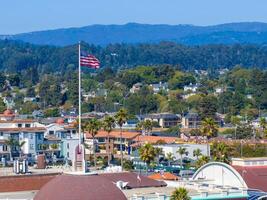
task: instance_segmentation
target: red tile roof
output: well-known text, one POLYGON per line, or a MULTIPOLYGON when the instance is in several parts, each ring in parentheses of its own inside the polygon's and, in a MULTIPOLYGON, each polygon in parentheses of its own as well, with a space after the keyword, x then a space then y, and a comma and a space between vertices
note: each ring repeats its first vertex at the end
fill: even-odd
POLYGON ((248 186, 249 188, 254 189, 258 189, 267 192, 267 166, 250 166, 246 167, 240 166, 232 166, 233 168, 237 170, 240 175, 241 175, 248 186))
POLYGON ((46 128, 44 127, 33 127, 23 128, 19 127, 21 128, 0 128, 0 131, 3 132, 37 132, 42 131, 40 132, 46 131, 46 128))
MULTIPOLYGON (((122 134, 122 138, 129 139, 133 139, 137 137, 137 136, 141 134, 138 132, 123 131, 122 134)), ((96 138, 106 138, 108 137, 108 133, 105 131, 101 131, 103 130, 99 131, 97 135, 96 134, 96 138)), ((112 131, 110 134, 110 138, 120 138, 120 131, 112 131)), ((88 133, 86 133, 86 138, 90 139, 93 137, 88 133)))
POLYGON ((164 172, 163 174, 159 173, 155 173, 148 176, 148 178, 150 178, 156 180, 178 180, 179 178, 179 177, 169 172, 164 172))
POLYGON ((170 137, 154 136, 145 136, 141 135, 137 137, 133 140, 136 142, 141 143, 151 143, 153 144, 158 142, 159 141, 164 141, 166 143, 173 143, 179 138, 175 137, 170 137))

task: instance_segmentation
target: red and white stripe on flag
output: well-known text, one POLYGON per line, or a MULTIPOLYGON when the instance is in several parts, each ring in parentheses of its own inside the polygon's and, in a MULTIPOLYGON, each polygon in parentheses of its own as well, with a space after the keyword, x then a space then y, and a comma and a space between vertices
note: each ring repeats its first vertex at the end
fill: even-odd
POLYGON ((80 65, 83 66, 96 69, 100 68, 100 62, 95 56, 91 55, 87 55, 81 54, 80 59, 80 65))

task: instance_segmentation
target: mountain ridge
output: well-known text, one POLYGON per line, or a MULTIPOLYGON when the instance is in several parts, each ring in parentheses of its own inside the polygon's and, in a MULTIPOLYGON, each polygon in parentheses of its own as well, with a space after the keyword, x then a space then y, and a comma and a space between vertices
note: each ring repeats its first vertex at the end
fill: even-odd
POLYGON ((146 43, 157 43, 163 41, 171 41, 188 45, 215 44, 228 44, 243 43, 247 44, 252 43, 260 44, 267 43, 267 23, 259 22, 236 22, 234 23, 230 23, 206 26, 198 26, 187 24, 172 25, 162 24, 149 24, 129 23, 122 25, 118 25, 114 24, 110 25, 102 25, 98 24, 80 27, 65 28, 17 34, 13 35, 0 35, 0 39, 4 39, 19 40, 24 42, 28 42, 33 44, 44 45, 65 46, 74 44, 81 40, 91 44, 104 46, 113 43, 127 43, 131 44, 146 43))

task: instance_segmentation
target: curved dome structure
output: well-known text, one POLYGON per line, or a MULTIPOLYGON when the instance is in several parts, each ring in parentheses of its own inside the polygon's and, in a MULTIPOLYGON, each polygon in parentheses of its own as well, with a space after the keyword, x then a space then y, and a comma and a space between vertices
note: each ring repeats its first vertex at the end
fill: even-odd
POLYGON ((113 183, 105 178, 98 175, 72 175, 62 174, 64 175, 59 175, 44 185, 34 198, 34 200, 93 200, 102 200, 106 199, 117 200, 125 200, 127 199, 121 190, 113 183))
POLYGON ((205 180, 209 181, 210 184, 227 186, 247 189, 248 187, 246 183, 240 174, 231 166, 227 164, 219 162, 211 162, 204 165, 198 169, 195 173, 192 178, 194 180, 205 180))

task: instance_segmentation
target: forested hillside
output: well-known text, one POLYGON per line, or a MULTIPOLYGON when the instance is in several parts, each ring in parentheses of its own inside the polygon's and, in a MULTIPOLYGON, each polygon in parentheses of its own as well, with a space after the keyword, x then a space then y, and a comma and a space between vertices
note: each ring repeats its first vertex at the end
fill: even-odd
POLYGON ((109 44, 122 43, 132 44, 149 43, 157 43, 163 41, 171 41, 188 45, 209 44, 235 44, 239 43, 244 44, 260 44, 267 43, 267 23, 249 22, 244 22, 242 23, 233 23, 210 26, 178 25, 167 25, 161 24, 155 25, 131 23, 123 25, 93 25, 77 28, 70 28, 42 31, 5 36, 0 37, 1 38, 9 38, 14 40, 18 40, 34 44, 63 46, 75 44, 78 41, 84 41, 91 44, 105 46, 109 44))
MULTIPOLYGON (((141 44, 137 45, 119 44, 109 45, 105 47, 90 45, 83 43, 81 48, 87 52, 95 55, 101 62, 102 67, 110 67, 114 69, 130 68, 141 65, 155 65, 168 64, 180 69, 192 71, 195 69, 203 69, 232 68, 237 65, 245 67, 253 67, 266 68, 267 64, 267 47, 256 45, 214 45, 192 46, 186 46, 168 42, 163 42, 159 44, 141 44)), ((41 46, 18 42, 4 40, 0 42, 0 70, 8 72, 18 72, 26 70, 28 68, 36 68, 39 73, 64 72, 68 70, 72 70, 77 69, 78 57, 78 46, 74 45, 65 47, 41 46)))

